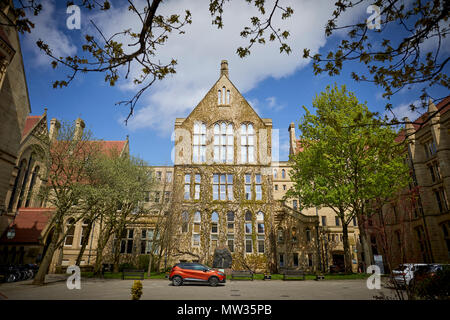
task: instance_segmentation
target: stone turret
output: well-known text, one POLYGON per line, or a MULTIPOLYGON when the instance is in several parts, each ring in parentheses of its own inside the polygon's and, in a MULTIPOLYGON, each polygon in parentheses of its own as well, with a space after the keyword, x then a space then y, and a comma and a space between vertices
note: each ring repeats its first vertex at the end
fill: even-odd
POLYGON ((76 124, 74 136, 74 139, 77 140, 81 139, 85 127, 85 123, 84 122, 81 118, 77 118, 76 120, 76 124))
POLYGON ((228 62, 227 60, 222 60, 221 63, 221 68, 220 70, 221 76, 224 75, 228 77, 229 77, 228 62))
POLYGON ((288 128, 289 133, 290 151, 290 155, 296 154, 297 144, 295 132, 295 126, 294 122, 291 122, 288 128))
POLYGON ((54 141, 57 137, 58 136, 58 132, 61 126, 60 122, 55 118, 52 118, 50 122, 50 124, 49 137, 50 141, 54 141))

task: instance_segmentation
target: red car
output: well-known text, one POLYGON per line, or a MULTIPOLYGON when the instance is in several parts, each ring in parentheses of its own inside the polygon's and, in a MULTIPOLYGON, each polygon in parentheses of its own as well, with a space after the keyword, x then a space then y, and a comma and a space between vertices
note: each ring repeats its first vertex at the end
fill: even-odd
POLYGON ((200 282, 208 283, 214 287, 218 285, 218 283, 226 283, 226 276, 224 273, 201 264, 197 263, 177 263, 172 269, 169 276, 169 280, 173 283, 174 286, 179 286, 186 282, 193 282, 202 283, 200 282))

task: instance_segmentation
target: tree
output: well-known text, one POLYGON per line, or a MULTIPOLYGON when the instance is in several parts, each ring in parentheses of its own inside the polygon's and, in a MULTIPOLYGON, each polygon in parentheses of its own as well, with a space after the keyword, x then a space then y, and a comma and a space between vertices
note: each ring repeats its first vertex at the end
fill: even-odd
MULTIPOLYGON (((421 99, 425 107, 426 97, 430 96, 427 88, 438 87, 450 88, 449 77, 444 70, 450 58, 441 45, 450 32, 448 21, 450 9, 450 2, 446 0, 434 0, 430 1, 416 0, 409 4, 399 0, 378 0, 371 3, 364 1, 338 0, 335 4, 335 9, 325 28, 325 33, 328 38, 338 31, 347 30, 347 36, 343 38, 335 49, 329 51, 326 56, 318 53, 312 54, 309 49, 304 49, 303 58, 312 59, 315 75, 325 72, 332 76, 340 74, 346 62, 357 61, 364 64, 367 68, 368 74, 353 72, 351 74, 353 79, 358 82, 362 81, 374 83, 384 89, 383 97, 389 98, 404 88, 409 88, 416 84, 423 84, 421 99), (359 23, 343 26, 337 26, 338 19, 347 11, 356 12, 361 7, 366 8, 369 4, 380 7, 380 30, 369 30, 370 23, 366 23, 365 19, 359 23)), ((392 104, 387 104, 385 108, 393 114, 392 124, 399 122, 391 108, 392 104)), ((436 97, 432 100, 440 100, 445 97, 436 97)), ((417 107, 411 105, 412 112, 417 107)))
POLYGON ((85 185, 88 177, 87 172, 87 168, 95 159, 98 152, 98 146, 90 141, 91 133, 85 130, 81 133, 76 126, 71 123, 63 122, 54 141, 48 141, 49 137, 41 137, 46 140, 44 144, 48 147, 43 157, 47 171, 46 177, 47 183, 43 184, 39 196, 46 200, 46 205, 55 208, 48 226, 49 232, 53 231, 50 243, 46 251, 35 278, 33 284, 43 285, 47 271, 57 248, 61 247, 70 228, 65 228, 65 224, 69 218, 73 218, 73 224, 83 218, 83 216, 76 207, 80 199, 84 198, 85 185))
POLYGON ((104 250, 112 236, 110 235, 115 235, 117 240, 113 242, 114 269, 117 273, 120 254, 120 236, 127 226, 139 220, 144 214, 149 213, 142 206, 146 190, 152 190, 154 183, 151 173, 144 161, 134 157, 121 157, 118 155, 106 155, 101 158, 98 170, 103 183, 99 184, 99 194, 102 194, 99 204, 100 233, 97 246, 97 253, 94 271, 98 276, 101 271, 104 250))
POLYGON ((291 178, 294 183, 293 187, 287 193, 286 197, 290 198, 295 197, 300 199, 302 207, 329 207, 334 211, 341 221, 343 236, 344 255, 346 272, 351 272, 351 259, 348 238, 348 225, 354 217, 359 219, 363 217, 367 205, 370 200, 376 199, 384 201, 407 184, 409 180, 409 170, 403 161, 401 154, 402 146, 395 142, 396 132, 389 128, 378 126, 379 119, 369 111, 366 105, 359 103, 355 95, 347 91, 343 85, 340 91, 336 85, 332 89, 328 86, 325 91, 316 97, 313 102, 313 106, 316 110, 316 114, 312 114, 308 109, 304 108, 306 113, 299 124, 302 151, 291 157, 293 164, 291 178))
MULTIPOLYGON (((138 1, 128 0, 128 10, 134 14, 136 20, 140 22, 140 30, 119 30, 111 35, 105 35, 95 23, 91 21, 98 34, 94 35, 85 34, 85 43, 81 46, 82 56, 77 55, 64 57, 55 56, 45 39, 38 39, 37 46, 52 59, 51 63, 53 67, 63 66, 69 71, 66 79, 52 82, 54 88, 67 86, 80 73, 99 73, 104 74, 106 82, 114 86, 123 72, 125 80, 129 76, 131 68, 136 67, 139 72, 133 81, 137 88, 136 94, 129 100, 117 102, 129 106, 130 110, 127 121, 132 114, 136 104, 143 93, 153 85, 157 80, 161 80, 170 74, 174 74, 177 62, 176 58, 163 64, 157 57, 158 49, 165 44, 172 32, 185 33, 184 27, 192 22, 191 12, 186 9, 183 14, 175 13, 164 16, 160 13, 163 0, 142 1, 143 5, 138 1)), ((280 51, 289 54, 291 50, 285 41, 289 36, 289 31, 281 30, 273 25, 273 17, 280 11, 282 19, 289 18, 293 12, 292 8, 280 5, 281 0, 276 0, 273 4, 267 5, 263 0, 244 0, 256 7, 260 15, 250 17, 250 26, 245 27, 239 35, 248 40, 248 45, 239 47, 236 51, 239 56, 244 57, 249 54, 252 46, 256 43, 262 44, 266 43, 266 33, 270 33, 267 38, 268 41, 278 41, 280 45, 280 51)), ((19 32, 31 32, 35 25, 31 21, 33 15, 38 15, 43 7, 42 0, 18 1, 16 9, 11 7, 10 0, 0 0, 0 9, 9 5, 18 18, 14 21, 9 20, 8 26, 16 27, 19 32)), ((222 28, 224 24, 222 17, 226 0, 210 0, 209 5, 213 25, 222 28)), ((68 6, 74 4, 87 9, 105 11, 111 8, 110 2, 106 0, 80 0, 67 2, 68 6)))

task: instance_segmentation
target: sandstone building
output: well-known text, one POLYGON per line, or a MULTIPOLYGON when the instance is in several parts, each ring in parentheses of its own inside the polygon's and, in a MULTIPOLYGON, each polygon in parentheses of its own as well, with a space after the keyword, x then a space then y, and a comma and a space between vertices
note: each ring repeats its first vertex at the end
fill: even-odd
POLYGON ((15 27, 9 25, 8 18, 11 22, 17 20, 12 11, 12 1, 2 1, 0 8, 2 12, 0 16, 0 235, 5 229, 12 218, 8 213, 8 208, 6 202, 7 193, 13 186, 15 180, 14 177, 19 174, 20 168, 19 164, 21 140, 24 138, 24 132, 28 115, 31 111, 19 38, 18 33, 15 27))
POLYGON ((384 262, 392 261, 393 268, 400 263, 422 262, 427 263, 450 263, 450 215, 448 197, 450 186, 450 97, 446 97, 436 106, 430 101, 427 112, 413 122, 408 124, 396 140, 405 142, 405 160, 409 164, 412 182, 407 190, 389 204, 384 205, 382 209, 373 217, 373 221, 369 221, 369 226, 372 254, 382 255, 384 262))
MULTIPOLYGON (((219 79, 186 118, 177 118, 175 122, 175 158, 173 167, 164 167, 164 175, 170 174, 170 180, 173 184, 170 191, 172 195, 168 210, 174 225, 170 236, 171 240, 165 254, 165 265, 182 261, 199 261, 211 265, 215 247, 227 247, 233 255, 233 269, 269 270, 298 269, 313 271, 334 264, 343 266, 342 228, 333 224, 337 221, 332 210, 320 209, 318 216, 315 209, 303 210, 296 199, 284 199, 285 194, 292 184, 289 177, 290 161, 272 162, 272 119, 261 119, 229 79, 228 63, 222 60, 219 79)), ((350 243, 353 250, 353 270, 357 270, 358 227, 350 227, 350 243)), ((293 123, 289 128, 291 136, 291 154, 298 151, 293 123)), ((162 201, 162 192, 156 191, 153 197, 148 197, 149 202, 154 204, 162 201)), ((135 237, 121 240, 139 242, 140 229, 136 229, 135 237)), ((163 173, 160 167, 154 167, 156 174, 163 173)))
MULTIPOLYGON (((49 207, 49 203, 39 197, 39 191, 43 183, 47 183, 47 163, 43 157, 48 146, 48 141, 52 142, 57 137, 60 124, 58 120, 54 118, 50 120, 50 129, 48 130, 46 110, 42 116, 27 116, 18 151, 18 157, 16 161, 17 173, 11 174, 12 183, 7 191, 5 200, 6 214, 0 218, 8 218, 4 231, 0 233, 0 263, 6 263, 19 264, 40 262, 50 242, 52 230, 49 226, 54 208, 49 207), (11 230, 14 235, 10 238, 11 230)), ((69 231, 62 247, 55 254, 49 272, 54 272, 58 266, 65 266, 74 264, 81 247, 81 241, 86 230, 86 221, 80 221, 74 224, 69 219, 65 222, 69 231)), ((114 149, 122 156, 129 156, 129 139, 121 141, 98 141, 100 152, 108 152, 114 149)), ((81 265, 89 265, 95 261, 96 240, 98 236, 98 225, 95 224, 82 259, 81 265)), ((81 136, 85 127, 84 120, 76 119, 75 131, 81 136)))

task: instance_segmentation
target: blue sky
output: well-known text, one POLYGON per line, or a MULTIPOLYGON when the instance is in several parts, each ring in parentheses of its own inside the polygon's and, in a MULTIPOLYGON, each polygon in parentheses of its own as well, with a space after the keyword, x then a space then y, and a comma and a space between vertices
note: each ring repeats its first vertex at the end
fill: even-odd
MULTIPOLYGON (((292 121, 297 124, 303 113, 302 106, 310 107, 314 97, 330 84, 346 85, 348 90, 355 92, 360 101, 367 101, 370 110, 383 113, 386 100, 381 97, 382 89, 367 83, 356 83, 349 76, 350 72, 365 70, 359 63, 347 64, 340 76, 330 77, 326 75, 314 76, 311 63, 302 58, 303 48, 308 47, 321 53, 328 52, 342 37, 338 34, 328 39, 324 35, 324 26, 331 15, 334 1, 293 1, 294 17, 279 23, 291 32, 289 43, 294 51, 288 56, 280 54, 277 45, 256 46, 249 58, 239 59, 235 53, 236 48, 244 42, 239 36, 239 32, 253 13, 253 9, 243 2, 229 4, 224 17, 225 29, 218 30, 211 26, 211 19, 207 11, 209 1, 197 1, 179 0, 166 2, 162 8, 164 12, 181 11, 189 7, 193 15, 193 24, 187 27, 185 35, 174 35, 156 58, 165 61, 174 57, 178 60, 177 74, 152 87, 140 100, 135 114, 127 126, 123 120, 129 110, 114 103, 131 98, 136 89, 129 81, 122 80, 114 88, 107 85, 100 74, 79 75, 69 87, 61 89, 52 89, 52 81, 64 79, 67 69, 51 69, 49 61, 35 46, 35 41, 40 38, 45 39, 57 55, 82 54, 77 49, 86 33, 95 34, 88 21, 92 19, 106 33, 112 33, 137 24, 127 11, 123 9, 126 1, 112 1, 113 9, 107 13, 95 13, 81 9, 81 30, 67 30, 65 2, 48 0, 43 13, 34 20, 36 27, 30 35, 21 36, 21 41, 32 111, 32 115, 42 114, 48 107, 48 117, 69 121, 81 117, 97 139, 108 140, 123 140, 129 134, 131 153, 142 158, 152 165, 172 165, 171 156, 172 145, 171 134, 175 118, 187 116, 218 78, 221 59, 229 60, 230 78, 262 118, 272 118, 274 129, 280 129, 280 160, 288 160, 288 126, 292 121)), ((410 115, 407 106, 419 98, 421 88, 417 86, 409 90, 405 89, 390 99, 400 117, 407 115, 414 119, 416 115, 410 115)), ((354 22, 369 17, 365 9, 343 17, 342 23, 354 22)), ((438 98, 448 94, 447 90, 435 89, 430 92, 438 98)))

